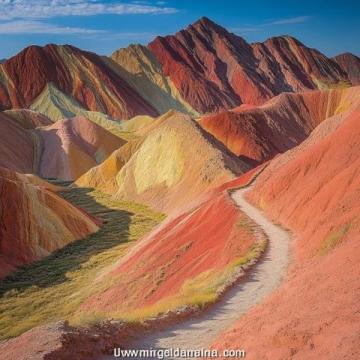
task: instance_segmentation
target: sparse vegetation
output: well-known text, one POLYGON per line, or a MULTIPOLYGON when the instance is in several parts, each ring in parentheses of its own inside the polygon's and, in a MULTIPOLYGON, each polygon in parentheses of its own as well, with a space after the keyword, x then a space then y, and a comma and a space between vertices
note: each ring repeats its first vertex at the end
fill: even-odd
POLYGON ((185 306, 189 306, 196 307, 200 309, 208 305, 217 301, 220 295, 228 285, 237 279, 239 266, 247 265, 251 260, 257 260, 266 248, 267 240, 263 233, 261 240, 257 241, 246 255, 235 260, 221 271, 218 269, 212 269, 204 272, 192 279, 187 280, 176 295, 165 298, 151 306, 138 309, 125 313, 112 314, 113 317, 121 319, 125 321, 137 321, 149 318, 154 317, 167 311, 174 311, 185 306))
POLYGON ((335 248, 350 229, 351 227, 351 223, 348 223, 336 230, 328 234, 321 244, 321 246, 319 250, 319 254, 323 256, 328 254, 329 253, 335 248))
MULTIPOLYGON (((104 225, 97 233, 76 242, 54 253, 45 259, 28 266, 4 280, 0 285, 0 339, 14 337, 35 326, 61 319, 71 319, 74 314, 83 301, 91 294, 99 290, 98 286, 109 286, 109 284, 101 284, 94 287, 94 279, 110 265, 116 262, 124 253, 131 243, 148 232, 163 219, 164 215, 157 213, 142 205, 111 199, 109 195, 83 188, 75 188, 61 193, 66 199, 100 218, 104 219, 104 225)), ((92 314, 78 320, 81 322, 92 323, 104 318, 104 314, 92 314)))

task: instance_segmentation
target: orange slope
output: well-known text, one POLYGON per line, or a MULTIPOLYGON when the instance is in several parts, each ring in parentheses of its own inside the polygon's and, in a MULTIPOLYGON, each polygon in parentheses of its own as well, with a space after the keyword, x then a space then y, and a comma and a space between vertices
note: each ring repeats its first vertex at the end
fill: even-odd
POLYGON ((290 93, 284 93, 272 99, 262 106, 258 107, 251 107, 243 105, 238 108, 220 113, 207 116, 200 119, 201 126, 215 137, 240 158, 247 159, 255 164, 270 159, 275 155, 283 152, 301 143, 320 122, 333 115, 346 111, 357 99, 359 88, 347 88, 324 91, 314 91, 294 94, 290 93))
POLYGON ((360 352, 360 344, 358 335, 360 331, 360 309, 358 300, 360 296, 360 269, 359 265, 360 247, 360 156, 360 101, 349 112, 330 118, 319 125, 305 142, 296 148, 274 159, 259 177, 249 198, 270 216, 292 230, 297 235, 293 245, 294 261, 287 279, 278 291, 239 320, 235 327, 224 334, 213 345, 217 348, 245 348, 249 359, 273 358, 278 359, 357 359, 360 352))

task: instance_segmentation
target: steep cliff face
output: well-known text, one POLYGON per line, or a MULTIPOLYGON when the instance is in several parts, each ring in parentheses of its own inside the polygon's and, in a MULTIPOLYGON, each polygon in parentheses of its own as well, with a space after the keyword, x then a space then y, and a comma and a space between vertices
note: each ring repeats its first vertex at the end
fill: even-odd
POLYGON ((333 59, 348 75, 348 77, 352 85, 360 85, 360 58, 357 56, 353 54, 349 53, 343 53, 345 54, 340 54, 334 57, 333 59))
POLYGON ((243 103, 250 104, 260 104, 273 96, 285 91, 299 91, 329 87, 348 80, 347 75, 336 63, 316 50, 308 48, 295 39, 288 36, 273 38, 261 43, 249 44, 240 37, 230 33, 225 29, 205 17, 172 36, 158 37, 148 45, 162 66, 164 74, 170 78, 184 99, 196 110, 202 113, 213 112, 237 106, 243 103))
POLYGON ((63 199, 49 189, 55 189, 41 181, 18 174, 4 168, 0 168, 0 212, 1 216, 0 237, 0 279, 18 267, 40 259, 76 240, 80 239, 98 230, 99 222, 63 199))
POLYGON ((324 91, 315 91, 300 93, 282 93, 261 106, 246 107, 242 106, 232 110, 202 117, 199 122, 203 128, 217 138, 230 150, 241 158, 250 160, 255 164, 268 160, 277 154, 286 151, 299 144, 308 137, 312 130, 324 120, 334 115, 346 112, 352 105, 358 101, 359 87, 341 89, 335 89, 324 91))
POLYGON ((52 83, 61 91, 72 96, 89 110, 102 112, 119 119, 126 119, 139 114, 157 115, 157 111, 150 105, 114 71, 105 64, 101 57, 93 53, 83 51, 72 46, 48 45, 44 47, 33 46, 29 47, 0 65, 0 109, 18 108, 29 107, 32 103, 41 93, 47 84, 52 83))

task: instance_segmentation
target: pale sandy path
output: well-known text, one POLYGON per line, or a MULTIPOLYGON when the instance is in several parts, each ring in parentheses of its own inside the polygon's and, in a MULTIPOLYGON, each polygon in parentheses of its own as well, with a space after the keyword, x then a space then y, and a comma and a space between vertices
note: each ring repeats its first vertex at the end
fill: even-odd
MULTIPOLYGON (((221 301, 213 306, 205 313, 195 318, 184 321, 161 331, 156 331, 143 337, 130 346, 134 349, 178 348, 187 349, 207 349, 217 336, 232 325, 245 313, 252 307, 262 301, 264 297, 274 291, 280 284, 285 274, 289 260, 289 245, 290 235, 280 227, 269 221, 260 211, 245 200, 243 195, 249 188, 236 190, 231 196, 239 207, 243 211, 263 229, 269 239, 268 249, 262 259, 239 284, 228 291, 221 301)), ((105 356, 100 360, 107 360, 114 359, 114 356, 105 356)))

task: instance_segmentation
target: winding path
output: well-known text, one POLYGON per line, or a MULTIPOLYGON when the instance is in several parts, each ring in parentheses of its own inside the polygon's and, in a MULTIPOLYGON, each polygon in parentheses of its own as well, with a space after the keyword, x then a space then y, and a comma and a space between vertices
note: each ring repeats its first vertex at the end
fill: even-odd
MULTIPOLYGON (((245 313, 252 307, 262 301, 264 297, 274 291, 280 284, 285 274, 289 260, 289 245, 290 237, 289 233, 266 219, 262 212, 247 202, 244 197, 244 193, 250 188, 246 188, 233 192, 232 197, 241 210, 260 226, 269 238, 268 248, 263 258, 246 276, 243 281, 228 291, 221 301, 213 306, 202 315, 171 326, 163 330, 146 335, 131 345, 132 349, 164 349, 168 348, 193 349, 208 348, 216 337, 232 325, 245 313)), ((102 360, 114 359, 114 356, 104 356, 102 360)))

